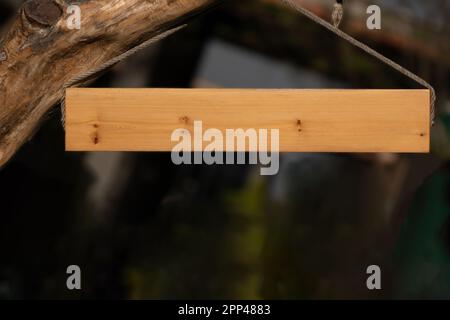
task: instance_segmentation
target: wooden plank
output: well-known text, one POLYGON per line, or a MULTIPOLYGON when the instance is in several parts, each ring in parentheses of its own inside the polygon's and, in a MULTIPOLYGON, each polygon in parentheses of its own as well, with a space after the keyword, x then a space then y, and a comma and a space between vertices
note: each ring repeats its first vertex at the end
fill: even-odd
POLYGON ((200 119, 203 123, 203 129, 216 128, 225 133, 225 129, 280 129, 280 152, 429 152, 430 130, 430 94, 428 90, 360 90, 234 89, 113 89, 73 88, 66 91, 66 151, 170 151, 177 143, 171 141, 172 132, 178 128, 186 128, 193 134, 193 122, 200 119))

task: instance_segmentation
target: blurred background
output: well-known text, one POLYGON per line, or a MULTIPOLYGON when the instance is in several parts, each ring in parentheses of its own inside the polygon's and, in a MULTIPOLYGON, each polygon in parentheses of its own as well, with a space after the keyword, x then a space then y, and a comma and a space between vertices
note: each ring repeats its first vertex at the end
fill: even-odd
MULTIPOLYGON (((273 177, 261 177, 257 166, 174 166, 167 153, 66 153, 59 111, 57 106, 34 137, 0 173, 0 299, 46 299, 50 298, 113 299, 356 299, 450 298, 450 78, 450 0, 409 1, 345 0, 346 14, 341 28, 431 82, 437 90, 439 116, 432 132, 432 154, 282 154, 280 173, 273 177), (82 272, 82 291, 69 291, 66 287, 66 267, 73 264, 80 265, 82 272), (366 7, 375 3, 382 8, 382 29, 373 31, 366 29, 366 7), (366 268, 373 264, 381 266, 382 290, 368 291, 366 268)), ((117 65, 91 86, 97 87, 243 87, 298 88, 417 88, 416 84, 344 42, 275 0, 228 1, 193 20, 185 30, 117 65)), ((334 0, 297 0, 309 9, 329 21, 334 0)), ((22 0, 0 0, 0 29, 15 14, 22 0)))

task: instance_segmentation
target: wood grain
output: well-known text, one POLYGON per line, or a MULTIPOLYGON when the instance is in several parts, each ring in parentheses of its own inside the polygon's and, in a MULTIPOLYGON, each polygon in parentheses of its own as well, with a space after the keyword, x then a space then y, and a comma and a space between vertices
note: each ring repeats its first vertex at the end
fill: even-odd
POLYGON ((178 128, 185 128, 193 132, 193 122, 200 119, 203 123, 203 130, 210 128, 220 129, 225 136, 225 129, 280 129, 280 152, 429 152, 430 128, 429 90, 327 90, 199 89, 67 89, 66 104, 66 150, 71 151, 170 151, 176 143, 171 141, 171 133, 178 128))

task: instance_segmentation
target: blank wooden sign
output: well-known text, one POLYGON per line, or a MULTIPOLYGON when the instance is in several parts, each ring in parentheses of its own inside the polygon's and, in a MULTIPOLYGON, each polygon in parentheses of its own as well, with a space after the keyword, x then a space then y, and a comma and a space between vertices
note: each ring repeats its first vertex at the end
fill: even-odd
POLYGON ((170 151, 178 143, 171 141, 172 132, 178 128, 185 128, 193 134, 193 121, 202 121, 203 129, 215 128, 221 130, 225 136, 225 129, 279 129, 280 152, 428 152, 430 136, 430 94, 428 90, 359 90, 235 89, 105 89, 73 88, 66 91, 66 150, 71 151, 170 151))

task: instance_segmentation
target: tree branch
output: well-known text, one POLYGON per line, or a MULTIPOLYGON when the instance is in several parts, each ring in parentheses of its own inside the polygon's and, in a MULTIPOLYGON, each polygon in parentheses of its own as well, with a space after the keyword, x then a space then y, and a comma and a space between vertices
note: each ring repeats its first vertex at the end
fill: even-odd
POLYGON ((189 16, 219 1, 217 0, 88 0, 78 1, 81 11, 81 30, 70 30, 67 25, 67 18, 71 15, 65 11, 69 4, 64 0, 28 0, 23 5, 0 46, 0 167, 4 165, 32 135, 49 109, 58 103, 64 93, 63 86, 73 78, 97 67, 116 56, 141 43, 152 36, 178 24, 189 16))

